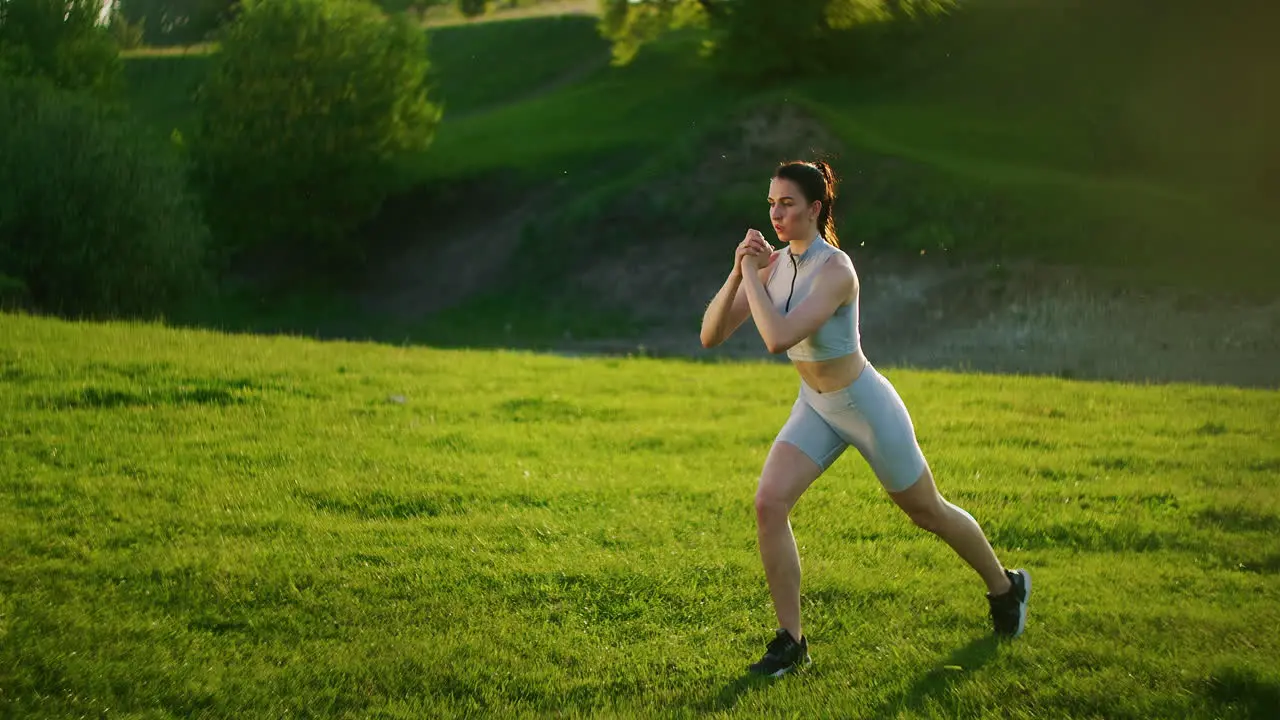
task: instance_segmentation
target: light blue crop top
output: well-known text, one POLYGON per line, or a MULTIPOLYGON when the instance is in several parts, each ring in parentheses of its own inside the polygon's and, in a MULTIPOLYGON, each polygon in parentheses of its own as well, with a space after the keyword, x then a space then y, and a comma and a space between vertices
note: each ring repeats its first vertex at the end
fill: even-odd
MULTIPOLYGON (((810 293, 815 279, 823 266, 833 255, 842 252, 819 235, 801 255, 792 255, 790 246, 775 259, 766 287, 769 295, 776 308, 785 316, 806 299, 810 293)), ((815 332, 788 349, 787 356, 794 361, 822 361, 851 354, 859 350, 860 344, 858 300, 856 296, 851 302, 840 306, 815 332)))

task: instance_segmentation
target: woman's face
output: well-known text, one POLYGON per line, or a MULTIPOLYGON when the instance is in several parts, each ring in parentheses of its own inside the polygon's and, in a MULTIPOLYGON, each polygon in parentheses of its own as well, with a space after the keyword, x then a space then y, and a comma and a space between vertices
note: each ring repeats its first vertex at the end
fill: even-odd
POLYGON ((817 232, 817 220, 821 205, 820 201, 808 203, 796 182, 782 178, 775 178, 771 181, 768 201, 770 208, 770 218, 780 242, 811 239, 817 232))

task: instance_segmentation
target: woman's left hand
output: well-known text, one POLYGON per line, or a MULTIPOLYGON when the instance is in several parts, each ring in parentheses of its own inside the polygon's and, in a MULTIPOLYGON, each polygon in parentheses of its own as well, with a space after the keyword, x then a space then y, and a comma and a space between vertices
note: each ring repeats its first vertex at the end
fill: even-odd
POLYGON ((773 252, 762 250, 755 250, 755 251, 744 254, 741 260, 743 272, 750 270, 757 271, 765 267, 769 264, 773 252))
POLYGON ((758 270, 767 266, 771 258, 773 249, 765 239, 762 234, 755 230, 750 230, 740 247, 742 270, 758 270))

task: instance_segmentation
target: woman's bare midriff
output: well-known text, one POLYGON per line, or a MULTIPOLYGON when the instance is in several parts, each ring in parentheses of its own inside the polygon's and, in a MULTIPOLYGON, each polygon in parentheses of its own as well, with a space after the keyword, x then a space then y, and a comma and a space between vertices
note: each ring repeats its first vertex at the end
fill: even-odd
POLYGON ((822 361, 793 361, 794 366, 805 383, 818 392, 823 394, 840 390, 851 385, 857 380, 868 363, 864 354, 859 350, 849 355, 822 361))

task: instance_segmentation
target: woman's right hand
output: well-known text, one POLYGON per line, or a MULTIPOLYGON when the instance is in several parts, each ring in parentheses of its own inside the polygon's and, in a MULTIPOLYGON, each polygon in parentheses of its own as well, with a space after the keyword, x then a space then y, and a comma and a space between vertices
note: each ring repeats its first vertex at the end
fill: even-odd
POLYGON ((740 243, 735 252, 733 275, 740 278, 743 270, 743 257, 747 255, 764 255, 763 262, 755 266, 759 268, 768 264, 768 257, 772 255, 774 249, 767 242, 759 231, 752 229, 747 232, 744 240, 740 243))

